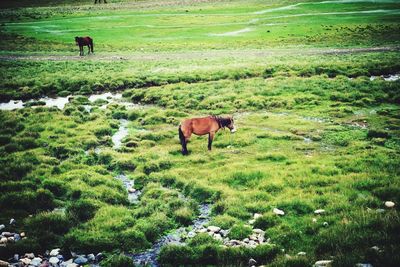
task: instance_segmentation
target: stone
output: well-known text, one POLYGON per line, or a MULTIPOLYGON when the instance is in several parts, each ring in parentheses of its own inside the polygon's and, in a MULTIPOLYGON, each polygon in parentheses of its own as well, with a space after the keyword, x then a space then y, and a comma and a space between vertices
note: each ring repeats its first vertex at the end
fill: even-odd
POLYGON ((30 264, 32 260, 28 258, 22 258, 20 261, 26 265, 29 265, 30 264))
POLYGON ((207 231, 207 229, 205 228, 203 228, 196 231, 199 233, 206 233, 207 231))
POLYGON ((101 261, 104 257, 105 256, 101 253, 98 253, 95 258, 97 262, 101 261))
POLYGON ((2 232, 1 236, 2 235, 4 237, 9 237, 15 235, 13 233, 7 232, 2 232))
POLYGON ((19 259, 19 254, 14 254, 13 259, 14 261, 18 261, 19 259))
POLYGON ((12 237, 8 237, 8 242, 14 242, 15 240, 13 236, 12 237))
POLYGON ((66 265, 66 267, 79 267, 79 265, 75 263, 71 263, 71 264, 66 265))
POLYGON ((249 219, 249 224, 254 224, 255 223, 255 219, 251 219, 250 221, 249 219))
POLYGON ((2 237, 0 240, 0 244, 4 244, 7 243, 8 239, 6 237, 2 237))
POLYGON ((314 267, 326 267, 331 266, 332 262, 332 260, 322 260, 318 261, 314 263, 314 267))
POLYGON ((56 266, 59 262, 60 260, 56 257, 52 257, 49 259, 49 263, 53 266, 56 266))
POLYGON ((244 240, 243 238, 243 242, 248 243, 250 241, 249 238, 245 238, 244 240))
POLYGON ((30 264, 34 266, 38 266, 42 263, 42 259, 38 257, 34 257, 36 258, 32 259, 30 264))
POLYGON ((318 209, 314 211, 314 214, 321 214, 325 213, 325 210, 323 209, 318 209))
POLYGON ((328 222, 323 222, 323 226, 327 227, 329 225, 328 222))
POLYGON ((135 193, 136 191, 136 189, 134 188, 129 188, 128 191, 130 193, 135 193))
POLYGON ((265 233, 263 230, 256 228, 252 230, 254 232, 252 233, 260 234, 264 235, 265 233))
POLYGON ((51 256, 55 256, 54 257, 58 255, 59 255, 60 249, 61 248, 55 248, 57 249, 53 249, 51 250, 49 255, 51 256))
POLYGON ((5 229, 5 225, 3 224, 1 224, 0 227, 0 231, 4 229, 5 229))
POLYGON ((73 259, 72 258, 67 261, 62 262, 60 265, 60 267, 67 267, 68 265, 73 263, 73 259))
POLYGON ((192 231, 190 231, 187 235, 188 238, 192 238, 197 235, 196 234, 196 233, 192 231))
POLYGON ((373 267, 373 265, 369 263, 358 263, 354 266, 359 267, 373 267))
POLYGON ((315 219, 314 217, 312 220, 313 223, 316 223, 317 221, 316 217, 315 219))
POLYGON ((249 266, 257 265, 257 261, 252 258, 251 257, 248 263, 249 266))
POLYGON ((219 235, 220 233, 222 237, 226 237, 228 235, 229 231, 227 230, 225 230, 221 229, 219 233, 219 235))
POLYGON ((257 244, 254 240, 250 240, 248 243, 249 245, 253 247, 257 245, 257 244))
POLYGON ((80 256, 74 260, 74 264, 75 263, 79 265, 83 265, 87 263, 88 261, 88 259, 84 258, 86 257, 80 256))
POLYGON ((25 253, 24 257, 31 259, 35 258, 35 257, 34 253, 25 253))
POLYGON ((49 267, 50 266, 48 262, 47 261, 43 262, 40 266, 41 267, 49 267))
POLYGON ((207 230, 211 232, 217 233, 222 229, 220 227, 214 226, 209 226, 208 225, 207 230))
POLYGON ((213 238, 217 240, 222 240, 223 239, 220 234, 215 234, 214 233, 213 238))
POLYGON ((279 215, 283 216, 285 214, 284 211, 277 208, 274 208, 273 211, 273 213, 279 215))
POLYGON ((87 259, 91 262, 95 261, 95 255, 93 254, 88 254, 87 257, 87 259))
POLYGON ((9 265, 9 263, 5 261, 0 260, 0 267, 8 267, 9 265))
POLYGON ((264 236, 259 236, 258 239, 258 241, 260 244, 264 242, 265 239, 264 236))
POLYGON ((252 235, 249 236, 249 239, 254 241, 257 240, 258 240, 258 239, 257 235, 252 234, 252 235))
POLYGON ((12 220, 11 218, 9 224, 12 225, 16 223, 16 221, 13 217, 12 220))
POLYGON ((254 220, 256 220, 261 217, 262 217, 262 214, 256 213, 253 215, 254 220))
POLYGON ((389 208, 393 208, 395 205, 395 203, 391 201, 386 201, 385 204, 386 207, 389 208))
POLYGON ((14 236, 14 240, 17 241, 21 240, 21 236, 19 234, 15 234, 14 236))
POLYGON ((306 256, 306 252, 298 252, 297 255, 300 256, 306 256))

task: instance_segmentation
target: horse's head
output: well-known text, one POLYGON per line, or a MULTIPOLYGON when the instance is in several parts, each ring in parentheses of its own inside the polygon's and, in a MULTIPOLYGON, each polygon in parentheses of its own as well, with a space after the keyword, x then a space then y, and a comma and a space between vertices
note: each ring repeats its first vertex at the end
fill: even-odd
POLYGON ((79 45, 79 40, 80 38, 79 37, 75 37, 76 46, 77 45, 79 45))
POLYGON ((229 124, 226 125, 227 128, 229 128, 231 133, 237 132, 235 131, 237 130, 236 127, 234 125, 234 121, 233 116, 232 118, 231 116, 227 118, 229 124))

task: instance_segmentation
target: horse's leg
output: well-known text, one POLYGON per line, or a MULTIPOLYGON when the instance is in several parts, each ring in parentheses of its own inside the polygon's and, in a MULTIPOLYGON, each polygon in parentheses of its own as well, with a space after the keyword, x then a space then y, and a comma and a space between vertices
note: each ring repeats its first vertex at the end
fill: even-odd
POLYGON ((210 132, 209 135, 208 146, 208 150, 211 151, 212 147, 212 142, 215 135, 215 132, 210 132))
POLYGON ((90 45, 87 45, 88 49, 88 56, 90 53, 90 45))

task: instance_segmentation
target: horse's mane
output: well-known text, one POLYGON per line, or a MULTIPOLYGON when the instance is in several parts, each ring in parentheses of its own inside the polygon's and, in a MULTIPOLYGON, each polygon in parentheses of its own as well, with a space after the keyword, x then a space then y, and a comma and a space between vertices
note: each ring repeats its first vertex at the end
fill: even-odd
POLYGON ((229 125, 232 121, 233 120, 229 117, 227 118, 219 116, 213 115, 212 117, 215 119, 220 127, 221 128, 223 128, 229 125))

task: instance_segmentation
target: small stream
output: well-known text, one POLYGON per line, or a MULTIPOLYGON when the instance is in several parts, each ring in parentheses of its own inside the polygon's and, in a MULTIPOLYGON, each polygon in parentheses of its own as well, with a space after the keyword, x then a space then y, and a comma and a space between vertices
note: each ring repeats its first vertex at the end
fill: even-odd
MULTIPOLYGON (((20 109, 24 108, 26 104, 28 104, 33 101, 40 101, 45 103, 45 105, 41 105, 39 106, 52 107, 56 107, 59 109, 64 109, 65 105, 69 103, 74 97, 73 95, 69 95, 64 97, 45 97, 33 100, 24 101, 20 100, 11 100, 8 102, 0 103, 0 110, 9 110, 20 109)), ((122 93, 117 93, 105 92, 107 93, 93 94, 88 96, 88 100, 92 103, 97 100, 104 100, 113 103, 115 102, 128 107, 136 105, 129 102, 122 102, 122 93)), ((87 110, 91 108, 89 105, 85 105, 85 109, 87 110)), ((100 107, 105 109, 106 104, 100 107)), ((33 107, 38 107, 37 105, 33 107)))
POLYGON ((144 266, 158 267, 157 256, 163 246, 170 244, 185 245, 185 242, 183 241, 181 236, 185 234, 189 237, 193 237, 195 231, 200 229, 209 222, 211 208, 211 204, 201 204, 199 207, 200 215, 194 220, 192 225, 188 227, 193 229, 188 233, 184 227, 179 228, 172 232, 160 238, 151 248, 144 252, 138 254, 130 255, 133 259, 134 263, 139 265, 144 266))

